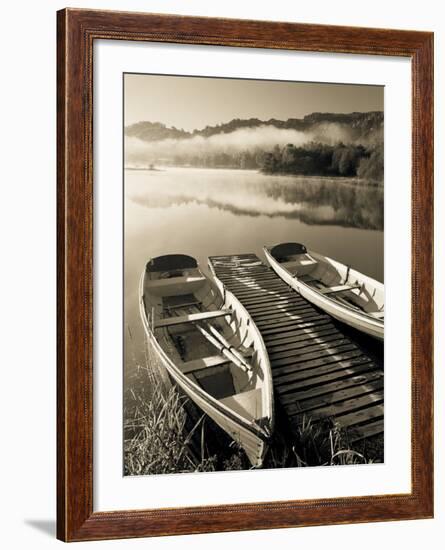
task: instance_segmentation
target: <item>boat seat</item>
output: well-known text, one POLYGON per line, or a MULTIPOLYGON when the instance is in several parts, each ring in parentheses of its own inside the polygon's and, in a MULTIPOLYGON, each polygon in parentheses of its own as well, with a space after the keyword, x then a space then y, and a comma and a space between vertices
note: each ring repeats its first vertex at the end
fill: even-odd
POLYGON ((181 365, 180 369, 183 374, 188 374, 205 368, 212 367, 228 363, 231 361, 228 358, 222 355, 215 355, 185 362, 181 365))
POLYGON ((298 263, 303 266, 312 266, 317 264, 319 262, 313 258, 308 254, 303 254, 305 255, 300 255, 298 258, 298 263))
POLYGON ((173 305, 167 305, 166 304, 165 309, 171 310, 194 306, 200 307, 202 304, 202 302, 198 301, 192 301, 190 302, 186 302, 181 304, 173 305))
POLYGON ((182 316, 178 316, 161 319, 156 321, 154 328, 159 328, 172 326, 180 324, 197 322, 199 321, 213 319, 230 315, 232 315, 232 310, 226 309, 221 310, 210 311, 199 313, 190 314, 182 316))
POLYGON ((221 402, 234 411, 244 417, 253 418, 252 412, 261 410, 261 388, 257 388, 229 396, 221 399, 221 402))
POLYGON ((353 285, 338 285, 338 286, 322 288, 318 289, 319 292, 323 294, 327 294, 340 293, 345 291, 349 291, 354 289, 358 289, 362 288, 362 284, 355 284, 353 285))
POLYGON ((152 290, 158 288, 163 288, 173 286, 203 282, 206 280, 204 276, 194 276, 186 275, 188 276, 183 276, 163 278, 157 279, 149 280, 145 282, 146 287, 152 290))

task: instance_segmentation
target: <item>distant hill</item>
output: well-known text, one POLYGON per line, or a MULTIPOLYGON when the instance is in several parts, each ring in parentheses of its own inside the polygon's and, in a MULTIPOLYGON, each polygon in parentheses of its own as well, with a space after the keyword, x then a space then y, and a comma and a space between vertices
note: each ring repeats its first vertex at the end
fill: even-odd
POLYGON ((179 130, 174 127, 170 128, 163 124, 158 122, 142 121, 125 127, 125 135, 131 137, 135 137, 141 140, 149 142, 156 141, 160 141, 168 139, 178 139, 190 137, 192 136, 192 134, 183 130, 179 130))
POLYGON ((207 126, 203 129, 190 132, 173 127, 169 127, 159 122, 142 121, 125 127, 125 136, 134 137, 146 142, 162 141, 168 139, 182 140, 197 136, 210 137, 214 135, 230 133, 240 129, 255 128, 268 126, 280 129, 292 129, 300 131, 312 130, 325 124, 335 124, 346 127, 354 132, 356 139, 382 129, 384 118, 383 112, 379 111, 355 112, 347 114, 339 113, 313 113, 301 119, 291 118, 284 120, 273 119, 263 120, 257 118, 243 119, 234 119, 229 122, 213 126, 207 126))

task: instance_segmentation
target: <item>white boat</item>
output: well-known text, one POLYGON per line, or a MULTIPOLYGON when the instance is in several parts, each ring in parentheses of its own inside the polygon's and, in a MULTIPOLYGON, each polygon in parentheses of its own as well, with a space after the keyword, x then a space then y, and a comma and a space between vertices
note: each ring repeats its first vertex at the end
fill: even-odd
POLYGON ((223 296, 213 282, 203 274, 194 258, 184 255, 174 254, 153 258, 147 264, 140 281, 140 311, 148 341, 149 357, 157 362, 157 366, 166 370, 179 387, 235 441, 244 449, 253 467, 261 467, 274 427, 273 388, 269 358, 260 333, 245 309, 231 292, 226 291, 223 296))
POLYGON ((306 249, 305 245, 298 243, 284 243, 271 247, 264 247, 264 252, 267 260, 272 268, 282 280, 309 301, 335 318, 354 328, 380 340, 384 340, 384 285, 377 281, 347 266, 328 257, 306 249))

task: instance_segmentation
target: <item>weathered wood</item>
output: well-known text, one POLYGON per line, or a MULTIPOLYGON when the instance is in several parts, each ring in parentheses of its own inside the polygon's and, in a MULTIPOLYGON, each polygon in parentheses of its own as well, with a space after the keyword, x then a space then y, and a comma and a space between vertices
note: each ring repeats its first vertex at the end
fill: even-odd
POLYGON ((286 323, 285 326, 273 327, 268 327, 261 330, 261 332, 265 335, 275 334, 285 329, 290 330, 288 329, 296 328, 313 327, 318 326, 324 324, 325 321, 331 319, 326 315, 316 315, 313 320, 309 320, 304 322, 300 322, 296 321, 290 323, 286 323))
POLYGON ((291 326, 297 325, 311 321, 318 320, 326 317, 312 310, 303 314, 291 316, 289 315, 285 315, 280 318, 265 319, 261 320, 255 320, 258 327, 262 332, 263 328, 265 331, 270 328, 278 328, 276 327, 285 328, 291 326))
POLYGON ((307 371, 311 370, 314 367, 318 367, 324 365, 330 365, 334 363, 338 364, 338 368, 343 368, 346 361, 357 358, 364 362, 365 361, 370 361, 370 357, 363 356, 359 349, 354 349, 350 351, 344 350, 335 354, 321 355, 317 358, 307 359, 302 361, 294 360, 279 366, 274 364, 272 368, 272 373, 275 379, 276 378, 284 374, 293 374, 295 380, 300 377, 303 378, 307 377, 307 371))
POLYGON ((273 274, 268 274, 256 274, 256 276, 250 275, 242 275, 235 276, 232 274, 223 275, 219 275, 218 278, 224 282, 227 283, 226 286, 231 287, 240 287, 251 284, 256 285, 271 283, 276 284, 280 283, 273 274))
POLYGON ((330 335, 338 337, 341 337, 341 333, 331 324, 328 324, 317 329, 309 330, 311 329, 304 329, 292 334, 291 336, 276 335, 267 339, 267 349, 272 352, 277 348, 280 348, 285 345, 295 343, 316 341, 330 335))
POLYGON ((276 390, 280 397, 280 401, 285 405, 296 402, 297 398, 294 396, 300 391, 313 388, 334 381, 343 381, 347 383, 349 378, 351 377, 351 372, 353 372, 357 375, 361 375, 376 371, 376 366, 373 362, 364 363, 362 362, 357 365, 350 368, 350 372, 346 372, 342 369, 339 370, 332 368, 332 371, 321 369, 318 370, 318 376, 312 376, 304 378, 298 381, 296 380, 283 386, 277 386, 276 390))
POLYGON ((225 356, 221 355, 214 355, 216 356, 211 356, 185 362, 181 365, 181 369, 182 373, 186 374, 200 370, 204 368, 216 366, 228 363, 231 361, 225 356))
POLYGON ((372 384, 383 384, 383 378, 381 372, 377 371, 373 371, 365 374, 352 377, 338 381, 330 382, 313 387, 305 390, 297 391, 293 394, 293 398, 300 403, 305 402, 309 399, 327 394, 332 394, 335 392, 341 393, 351 388, 365 388, 372 384))
POLYGON ((282 375, 273 372, 274 383, 276 391, 283 393, 301 391, 310 387, 314 387, 331 381, 349 378, 353 376, 358 376, 370 371, 375 371, 379 368, 374 362, 365 357, 358 356, 329 363, 319 359, 311 361, 304 365, 296 365, 298 370, 282 375), (311 363, 310 367, 306 366, 311 363))
POLYGON ((375 405, 366 409, 339 416, 337 419, 341 426, 345 428, 350 428, 357 425, 370 421, 372 419, 383 419, 384 411, 383 402, 375 405))
POLYGON ((245 252, 241 254, 232 254, 229 256, 226 255, 222 256, 209 256, 209 260, 215 261, 216 264, 219 261, 225 263, 227 262, 227 258, 258 258, 258 256, 252 252, 245 252))
POLYGON ((299 352, 296 349, 295 353, 289 353, 286 357, 273 360, 273 370, 289 365, 293 365, 306 362, 312 359, 320 359, 324 358, 329 363, 333 358, 340 360, 344 357, 343 354, 348 352, 352 352, 361 355, 361 352, 356 345, 347 340, 339 345, 315 350, 311 349, 306 352, 299 352))
POLYGON ((294 315, 298 315, 302 313, 314 311, 313 309, 306 304, 297 304, 285 309, 278 310, 275 308, 271 310, 264 312, 260 312, 252 314, 256 322, 260 320, 288 317, 294 315))
POLYGON ((229 285, 227 290, 233 291, 237 296, 240 299, 246 298, 247 299, 264 296, 271 296, 275 297, 280 296, 292 296, 294 292, 288 289, 284 291, 278 287, 248 287, 244 286, 240 289, 232 289, 229 285))
POLYGON ((303 305, 307 306, 307 302, 305 302, 301 299, 292 298, 286 301, 276 302, 278 301, 271 301, 270 303, 255 305, 257 304, 248 305, 242 302, 252 315, 257 315, 262 313, 279 312, 285 313, 287 311, 291 308, 296 307, 300 307, 303 305))
MULTIPOLYGON (((317 408, 312 408, 307 411, 303 410, 296 414, 289 415, 297 421, 297 422, 302 421, 304 414, 307 418, 308 414, 314 420, 322 419, 328 417, 335 417, 348 413, 353 412, 353 414, 359 415, 364 420, 368 419, 375 411, 368 409, 374 409, 378 406, 381 406, 383 402, 383 391, 376 391, 369 394, 326 406, 317 408)), ((383 408, 380 414, 383 415, 383 408)), ((351 414, 347 414, 350 418, 351 414)), ((340 423, 344 426, 344 422, 340 423)))
POLYGON ((275 353, 280 353, 278 352, 299 348, 303 349, 307 346, 311 346, 319 344, 323 345, 328 343, 342 338, 342 335, 338 333, 335 329, 328 330, 321 332, 318 336, 313 334, 309 335, 307 333, 303 333, 300 335, 296 335, 292 338, 288 338, 283 340, 269 341, 267 347, 270 357, 275 353))
POLYGON ((274 280, 269 276, 272 274, 256 269, 252 269, 248 270, 242 269, 233 269, 231 270, 218 270, 218 278, 224 279, 228 280, 228 284, 236 284, 241 282, 250 281, 259 281, 264 278, 268 280, 274 280))
POLYGON ((225 309, 223 310, 210 311, 199 313, 194 313, 182 316, 171 317, 163 319, 160 319, 155 322, 155 328, 159 328, 172 326, 185 323, 190 323, 197 322, 203 320, 208 320, 228 316, 233 314, 233 310, 225 309))
MULTIPOLYGON (((320 408, 324 406, 329 406, 341 402, 346 402, 349 400, 370 394, 383 398, 383 379, 375 381, 344 388, 338 391, 328 392, 324 391, 325 386, 320 386, 311 390, 314 391, 318 390, 311 399, 301 401, 300 399, 287 407, 287 412, 291 414, 301 412, 306 412, 313 410, 321 410, 320 408)), ((334 384, 338 387, 342 385, 341 381, 334 384)))
POLYGON ((348 433, 348 440, 353 443, 379 435, 384 433, 384 425, 382 419, 378 418, 377 420, 363 425, 354 426, 350 426, 348 433))
POLYGON ((286 329, 285 331, 267 335, 268 334, 263 334, 263 338, 267 346, 271 342, 275 342, 284 338, 288 338, 293 336, 305 334, 305 335, 314 333, 321 330, 325 329, 328 327, 333 328, 334 326, 330 318, 326 318, 320 322, 317 326, 303 327, 298 327, 291 329, 286 329))
POLYGON ((300 341, 285 345, 275 350, 269 350, 269 357, 274 362, 275 360, 293 356, 308 352, 315 348, 321 350, 326 348, 330 349, 333 345, 337 347, 349 341, 348 340, 340 337, 336 334, 324 339, 312 339, 312 341, 300 341))
POLYGON ((289 303, 294 303, 297 301, 293 293, 290 292, 284 295, 278 294, 274 295, 270 294, 264 294, 264 296, 248 298, 245 298, 240 301, 247 306, 251 305, 277 303, 277 302, 282 303, 284 302, 289 303))

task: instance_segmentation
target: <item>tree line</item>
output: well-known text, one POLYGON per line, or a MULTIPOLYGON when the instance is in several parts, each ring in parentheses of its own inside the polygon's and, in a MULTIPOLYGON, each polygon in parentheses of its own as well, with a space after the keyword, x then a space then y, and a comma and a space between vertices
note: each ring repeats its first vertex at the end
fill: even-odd
POLYGON ((383 181, 383 146, 377 146, 371 149, 366 148, 362 145, 346 145, 342 143, 333 146, 319 143, 310 143, 301 147, 289 144, 282 148, 275 146, 273 150, 261 154, 258 159, 259 169, 263 172, 269 174, 284 174, 328 176, 357 177, 378 181, 383 181))
POLYGON ((278 174, 343 177, 357 177, 378 182, 383 181, 384 162, 383 153, 383 145, 366 148, 362 145, 344 144, 329 145, 312 142, 299 147, 291 144, 281 147, 277 145, 270 151, 259 149, 230 152, 210 152, 203 149, 195 154, 173 154, 170 160, 171 164, 176 165, 215 168, 256 169, 266 174, 278 174))

